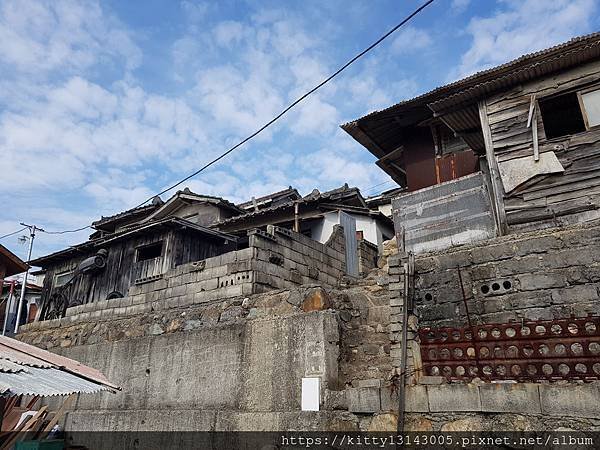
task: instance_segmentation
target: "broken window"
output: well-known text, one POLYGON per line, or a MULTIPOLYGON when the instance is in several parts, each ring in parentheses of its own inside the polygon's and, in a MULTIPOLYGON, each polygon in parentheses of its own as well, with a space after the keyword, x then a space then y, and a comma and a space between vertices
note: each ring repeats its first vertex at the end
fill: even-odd
POLYGON ((162 256, 163 241, 158 242, 140 247, 137 248, 137 259, 136 257, 137 262, 157 258, 162 256))
POLYGON ((584 118, 587 128, 590 128, 595 126, 600 125, 600 90, 595 90, 587 92, 581 92, 581 100, 584 116, 584 118))
POLYGON ((55 275, 54 286, 55 287, 60 287, 64 285, 71 279, 73 272, 74 271, 67 271, 55 275))
POLYGON ((539 107, 545 132, 548 139, 574 134, 585 131, 586 128, 577 92, 571 92, 559 95, 539 100, 539 107))

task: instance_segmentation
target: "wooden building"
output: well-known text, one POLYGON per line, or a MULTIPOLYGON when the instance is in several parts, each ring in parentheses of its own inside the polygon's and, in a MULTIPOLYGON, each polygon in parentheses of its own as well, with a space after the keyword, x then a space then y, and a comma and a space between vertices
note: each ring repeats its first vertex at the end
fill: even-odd
POLYGON ((523 56, 506 64, 481 72, 346 124, 341 127, 378 158, 377 164, 405 189, 395 200, 394 214, 398 225, 406 231, 407 247, 420 251, 436 249, 518 231, 557 226, 600 218, 600 61, 600 33, 594 33, 542 51, 523 56))
POLYGON ((31 261, 32 265, 42 267, 46 273, 42 298, 41 318, 45 319, 62 316, 66 307, 102 300, 126 296, 130 286, 157 279, 168 270, 179 265, 219 255, 236 249, 238 239, 233 236, 207 227, 212 223, 242 212, 228 201, 214 197, 197 195, 186 190, 179 192, 166 202, 156 199, 151 205, 137 208, 94 222, 91 226, 96 230, 88 241, 31 261))
POLYGON ((248 230, 253 228, 264 229, 268 225, 274 225, 299 232, 319 242, 324 243, 328 240, 335 225, 341 224, 340 212, 345 214, 346 220, 351 221, 345 226, 351 226, 359 235, 359 239, 363 238, 375 245, 381 246, 384 240, 393 238, 393 224, 391 220, 377 210, 370 209, 358 188, 351 187, 347 185, 322 193, 315 189, 308 195, 301 198, 296 190, 292 188, 238 205, 249 211, 244 215, 234 216, 217 223, 213 226, 223 232, 244 236, 248 230))

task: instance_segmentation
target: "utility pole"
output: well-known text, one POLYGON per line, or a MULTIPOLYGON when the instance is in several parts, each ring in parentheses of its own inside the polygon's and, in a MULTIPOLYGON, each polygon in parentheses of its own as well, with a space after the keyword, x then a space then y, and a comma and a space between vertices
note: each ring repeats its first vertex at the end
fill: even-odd
MULTIPOLYGON (((21 292, 20 295, 20 299, 17 305, 17 313, 14 333, 17 334, 19 326, 21 315, 22 306, 24 301, 27 281, 29 272, 29 263, 22 282, 21 292)), ((35 238, 35 234, 36 230, 43 231, 45 230, 38 228, 34 225, 28 225, 22 222, 21 225, 28 227, 30 232, 30 238, 27 262, 28 264, 31 259, 33 244, 35 238)))

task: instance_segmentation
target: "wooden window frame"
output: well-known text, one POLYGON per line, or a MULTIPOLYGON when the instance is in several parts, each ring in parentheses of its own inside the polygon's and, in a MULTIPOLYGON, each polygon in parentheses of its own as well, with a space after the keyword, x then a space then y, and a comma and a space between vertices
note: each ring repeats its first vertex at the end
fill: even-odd
POLYGON ((164 257, 165 251, 165 239, 158 241, 142 245, 135 248, 135 262, 137 263, 151 259, 161 258, 164 257), (160 255, 153 258, 148 258, 140 260, 139 257, 140 250, 153 246, 157 246, 159 243, 161 246, 161 250, 160 255))
POLYGON ((71 275, 74 273, 74 269, 69 269, 71 270, 66 270, 59 273, 54 274, 54 279, 53 286, 54 288, 58 288, 64 286, 67 282, 65 281, 64 283, 60 284, 57 283, 58 278, 67 275, 71 275))

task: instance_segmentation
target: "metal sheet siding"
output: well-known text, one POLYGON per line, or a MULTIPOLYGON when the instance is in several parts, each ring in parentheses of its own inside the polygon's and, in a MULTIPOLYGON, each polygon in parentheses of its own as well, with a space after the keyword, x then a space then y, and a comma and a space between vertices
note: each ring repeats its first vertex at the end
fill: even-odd
POLYGON ((358 263, 358 254, 356 234, 356 220, 348 214, 340 210, 339 215, 339 223, 343 226, 345 238, 346 250, 346 268, 348 274, 354 276, 358 276, 359 272, 358 263))
POLYGON ((405 237, 406 249, 419 253, 444 249, 454 246, 483 240, 496 236, 496 231, 489 196, 481 173, 476 173, 459 179, 403 195, 392 200, 394 221, 405 229, 405 237))

